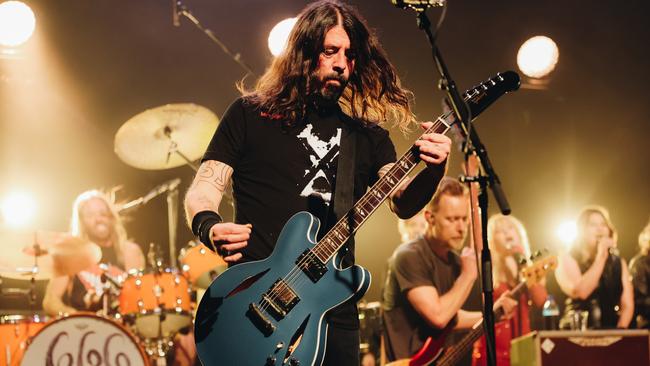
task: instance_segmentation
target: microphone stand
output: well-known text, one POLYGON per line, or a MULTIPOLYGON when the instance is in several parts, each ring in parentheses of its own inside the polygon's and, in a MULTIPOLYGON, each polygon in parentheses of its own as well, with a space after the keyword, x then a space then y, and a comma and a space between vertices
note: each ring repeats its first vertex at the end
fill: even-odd
POLYGON ((179 0, 175 0, 178 10, 178 14, 183 16, 190 20, 197 28, 203 32, 216 44, 221 48, 224 53, 230 57, 241 67, 246 71, 246 75, 244 77, 248 75, 255 75, 251 68, 241 59, 241 54, 239 53, 233 54, 223 42, 218 38, 215 35, 211 30, 203 26, 200 22, 183 3, 179 0))
POLYGON ((478 135, 471 125, 471 112, 460 95, 437 46, 431 28, 431 23, 425 12, 426 8, 415 8, 417 15, 417 22, 418 28, 424 31, 431 46, 433 59, 437 70, 440 76, 439 88, 445 91, 454 113, 460 123, 461 131, 466 139, 464 150, 466 161, 473 152, 477 154, 486 176, 480 174, 476 177, 461 177, 461 181, 472 182, 476 181, 480 184, 479 203, 481 218, 483 245, 481 252, 481 276, 484 301, 483 314, 483 322, 486 338, 487 360, 488 365, 496 365, 496 355, 494 326, 492 261, 487 239, 487 222, 488 202, 487 189, 488 183, 502 211, 506 215, 510 213, 510 208, 497 176, 488 158, 486 149, 480 141, 478 135))

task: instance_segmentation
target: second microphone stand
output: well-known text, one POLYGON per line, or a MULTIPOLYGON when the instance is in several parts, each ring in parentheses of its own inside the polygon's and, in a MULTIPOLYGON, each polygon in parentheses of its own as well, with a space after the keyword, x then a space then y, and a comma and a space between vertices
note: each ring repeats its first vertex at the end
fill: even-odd
POLYGON ((424 31, 431 46, 433 59, 440 77, 439 87, 447 93, 448 100, 456 117, 459 121, 462 133, 466 139, 464 151, 467 159, 472 152, 477 154, 486 176, 479 175, 475 177, 464 177, 463 180, 471 182, 478 182, 481 188, 479 196, 483 245, 480 264, 483 295, 483 324, 485 332, 488 365, 492 366, 496 365, 496 355, 494 327, 492 261, 487 239, 487 221, 488 203, 487 188, 489 184, 502 211, 506 215, 510 213, 510 208, 497 176, 492 167, 485 148, 480 141, 478 135, 471 125, 471 112, 456 88, 455 82, 453 81, 435 41, 435 37, 431 30, 431 23, 426 14, 426 8, 413 7, 417 14, 417 22, 418 28, 424 31))

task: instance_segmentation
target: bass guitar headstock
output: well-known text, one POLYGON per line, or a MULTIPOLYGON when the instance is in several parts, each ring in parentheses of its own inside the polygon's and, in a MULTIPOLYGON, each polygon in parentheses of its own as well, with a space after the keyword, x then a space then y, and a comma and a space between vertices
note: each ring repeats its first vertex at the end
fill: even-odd
POLYGON ((532 260, 520 270, 521 277, 526 283, 528 288, 540 282, 544 278, 549 271, 554 270, 557 266, 557 255, 544 255, 540 253, 530 259, 532 260))

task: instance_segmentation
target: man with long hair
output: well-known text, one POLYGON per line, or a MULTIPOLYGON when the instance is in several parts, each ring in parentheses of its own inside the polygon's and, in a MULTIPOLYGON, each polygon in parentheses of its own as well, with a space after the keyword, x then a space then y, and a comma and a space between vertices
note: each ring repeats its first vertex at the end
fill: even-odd
MULTIPOLYGON (((109 271, 114 275, 133 269, 144 269, 144 257, 139 245, 128 240, 125 229, 114 205, 106 195, 96 189, 80 194, 74 202, 71 223, 70 234, 74 237, 94 243, 102 250, 102 263, 109 265, 109 271)), ((43 301, 43 307, 47 314, 54 316, 63 313, 72 313, 80 311, 96 310, 102 293, 101 272, 98 268, 88 268, 72 276, 65 275, 54 277, 49 281, 43 301)))
MULTIPOLYGON (((410 106, 410 92, 403 88, 395 71, 374 34, 354 8, 338 1, 317 1, 307 6, 301 13, 289 37, 286 50, 275 59, 252 91, 247 91, 228 108, 204 156, 198 172, 184 200, 188 222, 202 242, 220 252, 229 264, 266 258, 271 254, 284 223, 298 211, 309 211, 320 219, 322 235, 336 222, 336 196, 350 187, 353 202, 359 199, 367 189, 391 168, 396 159, 396 153, 387 131, 378 125, 389 120, 403 130, 415 121, 410 106), (235 223, 224 223, 218 213, 224 189, 232 180, 236 208, 235 223), (340 181, 337 172, 338 164, 346 159, 353 162, 349 181, 340 181), (354 153, 344 156, 338 154, 345 138, 350 138, 354 153)), ((399 217, 407 218, 418 212, 430 198, 445 170, 451 141, 441 134, 426 134, 415 143, 427 168, 399 187, 391 197, 390 206, 399 217)), ((359 342, 358 319, 354 303, 347 303, 328 313, 328 332, 324 365, 359 365, 359 342)), ((345 256, 343 266, 350 266, 354 260, 354 243, 348 242, 349 254, 345 256)), ((427 121, 421 127, 428 128, 433 124, 427 121)))
POLYGON ((627 328, 632 320, 634 309, 633 290, 627 265, 624 259, 615 254, 611 249, 617 247, 617 235, 608 211, 604 207, 598 206, 589 206, 584 208, 578 216, 577 225, 577 236, 570 251, 559 256, 558 266, 556 270, 556 278, 563 292, 568 296, 561 325, 570 323, 569 319, 571 312, 584 311, 589 312, 588 321, 589 328, 604 329, 627 328))

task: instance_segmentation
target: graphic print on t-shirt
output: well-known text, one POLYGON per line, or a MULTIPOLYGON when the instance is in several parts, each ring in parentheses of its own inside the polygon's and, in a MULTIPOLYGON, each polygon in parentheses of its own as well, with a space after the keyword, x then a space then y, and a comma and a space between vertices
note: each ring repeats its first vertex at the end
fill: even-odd
POLYGON ((332 188, 335 177, 335 172, 336 160, 339 154, 341 135, 341 129, 337 128, 329 134, 325 134, 321 132, 314 131, 312 124, 307 124, 305 127, 297 136, 306 153, 308 154, 311 165, 304 172, 302 185, 300 196, 307 197, 313 195, 318 195, 327 203, 331 202, 332 192, 332 188))

